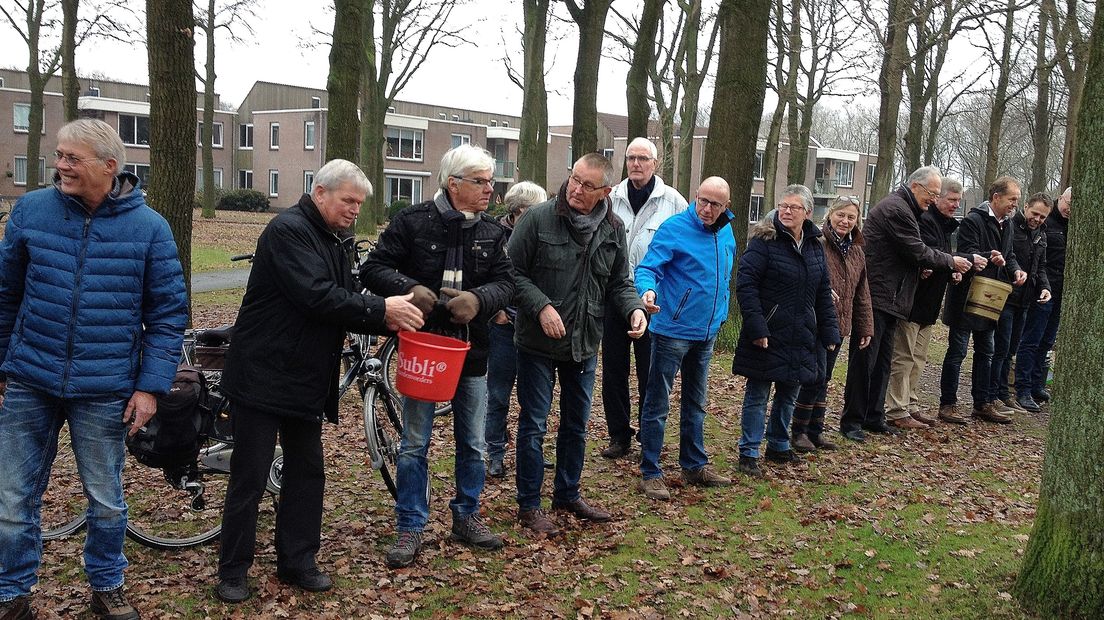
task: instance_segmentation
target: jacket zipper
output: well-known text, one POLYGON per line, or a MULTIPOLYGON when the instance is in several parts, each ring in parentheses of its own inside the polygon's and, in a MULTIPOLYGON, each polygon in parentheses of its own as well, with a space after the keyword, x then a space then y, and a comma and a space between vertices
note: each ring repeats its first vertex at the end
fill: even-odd
POLYGON ((66 349, 67 351, 65 367, 61 384, 61 395, 65 395, 72 364, 74 344, 74 332, 81 288, 81 284, 88 243, 88 237, 91 221, 91 215, 86 215, 84 219, 81 248, 77 261, 70 318, 68 328, 66 349))
POLYGON ((715 274, 715 285, 711 311, 707 328, 703 339, 707 339, 712 330, 712 322, 716 314, 717 303, 719 298, 720 280, 720 262, 719 245, 716 232, 713 235, 715 263, 714 276, 715 274))
POLYGON ((767 316, 765 322, 768 324, 775 314, 779 307, 779 304, 775 304, 770 311, 767 316))
POLYGON ((675 312, 672 318, 673 321, 677 321, 679 318, 692 291, 693 289, 687 288, 683 295, 675 312))

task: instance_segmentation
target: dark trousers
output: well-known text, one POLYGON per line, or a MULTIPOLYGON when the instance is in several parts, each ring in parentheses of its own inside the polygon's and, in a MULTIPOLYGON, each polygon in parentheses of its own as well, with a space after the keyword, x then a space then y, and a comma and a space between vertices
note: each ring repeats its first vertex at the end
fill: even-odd
POLYGON ((277 555, 277 570, 282 573, 296 573, 315 567, 315 557, 320 547, 322 508, 325 479, 320 422, 283 417, 238 403, 232 403, 231 418, 235 440, 221 536, 219 567, 219 579, 244 578, 254 559, 258 506, 264 495, 278 434, 283 450, 281 497, 277 510, 275 544, 277 555))
POLYGON ((848 365, 844 395, 844 407, 841 415, 840 432, 844 433, 865 428, 885 425, 885 399, 890 375, 894 336, 898 318, 876 309, 873 312, 873 336, 869 345, 864 349, 859 348, 860 338, 849 338, 848 365))
POLYGON ((991 376, 989 392, 989 400, 1004 400, 1009 398, 1009 375, 1012 368, 1012 359, 1018 348, 1026 319, 1027 309, 1006 305, 999 319, 994 336, 994 352, 991 368, 991 376))
POLYGON ((630 346, 635 360, 638 391, 637 419, 643 405, 650 366, 651 332, 646 332, 639 339, 633 340, 626 335, 630 327, 620 310, 607 305, 604 321, 602 345, 602 395, 604 411, 611 443, 629 443, 637 431, 632 428, 630 415, 631 405, 629 390, 630 346))
POLYGON ((973 331, 968 329, 951 327, 948 334, 948 347, 941 369, 940 387, 941 391, 940 406, 956 404, 962 364, 967 354, 969 342, 973 338, 974 348, 971 375, 971 393, 974 408, 979 409, 993 400, 989 390, 992 370, 995 329, 973 331))

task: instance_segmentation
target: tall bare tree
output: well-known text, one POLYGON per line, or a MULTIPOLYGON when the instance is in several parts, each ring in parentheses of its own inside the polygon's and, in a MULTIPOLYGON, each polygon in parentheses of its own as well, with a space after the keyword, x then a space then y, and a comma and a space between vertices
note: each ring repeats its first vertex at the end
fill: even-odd
POLYGON ((1104 612, 1104 538, 1099 524, 1104 523, 1104 485, 1099 484, 1104 466, 1104 426, 1099 423, 1100 410, 1104 409, 1104 396, 1099 389, 1099 379, 1104 373, 1104 356, 1099 355, 1104 342, 1104 315, 1098 310, 1104 302, 1104 263, 1099 258, 1104 251, 1104 214, 1095 206, 1104 202, 1104 12, 1097 10, 1092 28, 1090 52, 1077 131, 1079 143, 1074 165, 1074 192, 1082 208, 1073 215, 1074 223, 1069 229, 1065 298, 1060 334, 1062 345, 1055 367, 1055 395, 1048 429, 1041 488, 1033 529, 1014 591, 1022 604, 1041 618, 1102 618, 1104 612))
MULTIPOLYGON (((651 113, 648 93, 649 69, 654 63, 656 47, 655 43, 666 0, 644 0, 638 24, 635 30, 635 40, 632 45, 632 55, 626 81, 627 127, 627 138, 648 137, 648 123, 651 113)), ((623 162, 622 179, 627 175, 627 162, 623 162)))
POLYGON ((1018 61, 1018 52, 1022 49, 1022 45, 1017 45, 1016 58, 1013 57, 1013 48, 1016 37, 1015 27, 1015 15, 1019 7, 1016 0, 1007 0, 1002 26, 999 31, 1002 38, 999 54, 989 32, 983 30, 989 42, 987 50, 991 55, 996 69, 996 81, 992 97, 989 128, 986 144, 986 155, 984 171, 981 185, 986 188, 995 180, 999 173, 998 166, 1000 143, 1005 116, 1011 98, 1018 93, 1009 93, 1013 64, 1018 61))
POLYGON ((679 112, 680 121, 677 160, 676 188, 682 196, 690 196, 692 161, 694 138, 699 121, 699 105, 701 88, 708 74, 719 32, 718 22, 713 15, 703 21, 702 0, 678 0, 679 7, 686 16, 680 42, 682 63, 675 67, 675 77, 683 86, 684 93, 679 112), (699 62, 699 37, 703 27, 712 24, 708 42, 699 62))
POLYGON ((1048 189, 1047 176, 1047 164, 1054 124, 1051 112, 1051 82, 1057 56, 1049 54, 1049 17, 1055 13, 1054 0, 1042 0, 1042 5, 1037 13, 1035 70, 1036 74, 1035 83, 1036 87, 1035 100, 1032 112, 1032 155, 1031 172, 1026 186, 1030 195, 1048 189))
MULTIPOLYGON (((214 177, 213 144, 216 71, 215 67, 217 34, 224 32, 233 43, 244 40, 238 33, 244 31, 252 35, 251 20, 256 17, 255 9, 257 0, 195 0, 193 10, 196 16, 197 33, 202 33, 205 40, 205 63, 203 72, 195 71, 196 77, 203 86, 203 119, 200 140, 201 146, 203 195, 202 218, 214 218, 216 214, 215 208, 216 192, 214 177)), ((222 139, 227 140, 225 134, 222 139)))
POLYGON ((512 71, 510 77, 523 91, 522 113, 519 133, 518 160, 517 166, 520 179, 532 181, 543 187, 547 181, 548 100, 545 79, 545 55, 550 7, 549 0, 523 0, 523 74, 520 81, 512 71))
POLYGON ((329 60, 329 70, 327 82, 328 104, 325 146, 325 160, 338 158, 350 161, 358 161, 357 155, 360 136, 360 123, 358 108, 362 65, 365 52, 365 41, 362 37, 362 11, 371 9, 370 3, 359 0, 335 0, 335 16, 329 60))
POLYGON ((78 117, 79 82, 76 74, 75 61, 76 37, 78 22, 78 0, 61 0, 63 17, 62 26, 61 54, 62 90, 63 95, 64 117, 67 122, 74 120, 78 117))
POLYGON ((1077 2, 1079 0, 1066 0, 1064 11, 1048 3, 1043 5, 1044 9, 1051 8, 1055 11, 1048 17, 1054 42, 1057 49, 1058 66, 1068 91, 1066 114, 1066 129, 1062 163, 1061 186, 1069 186, 1077 148, 1079 127, 1078 118, 1083 99, 1082 95, 1086 74, 1086 69, 1090 48, 1087 38, 1083 33, 1081 22, 1093 9, 1094 3, 1077 2))
POLYGON ((579 31, 578 50, 574 75, 574 87, 572 145, 573 153, 576 158, 597 149, 597 86, 606 19, 612 0, 563 0, 571 17, 577 25, 579 31))
POLYGON ((774 191, 779 171, 779 150, 781 139, 781 129, 786 116, 786 111, 796 99, 798 68, 800 64, 801 37, 800 18, 801 20, 800 1, 791 1, 788 6, 789 10, 788 21, 783 2, 773 2, 771 36, 770 40, 775 51, 775 58, 771 64, 774 80, 767 83, 777 92, 776 105, 771 117, 767 134, 763 158, 764 176, 764 204, 773 205, 775 201, 774 191))
POLYGON ((196 176, 195 156, 195 106, 197 95, 195 84, 194 33, 195 21, 191 3, 177 0, 146 0, 146 33, 150 86, 150 167, 153 172, 148 193, 149 204, 166 218, 176 241, 190 299, 192 204, 196 176))
POLYGON ((431 52, 442 47, 454 47, 468 42, 462 37, 467 25, 454 18, 456 8, 461 4, 461 0, 361 0, 365 3, 361 13, 362 35, 365 42, 364 62, 362 66, 360 100, 361 125, 360 150, 361 164, 377 192, 362 205, 357 225, 361 232, 373 231, 385 218, 384 199, 386 194, 383 167, 386 147, 385 122, 387 111, 397 95, 421 67, 431 52))
POLYGON ((887 17, 882 45, 882 61, 878 79, 880 98, 878 122, 878 159, 871 191, 872 196, 879 197, 888 193, 894 180, 895 170, 898 115, 902 96, 902 79, 908 58, 907 32, 911 14, 908 0, 887 0, 887 17))

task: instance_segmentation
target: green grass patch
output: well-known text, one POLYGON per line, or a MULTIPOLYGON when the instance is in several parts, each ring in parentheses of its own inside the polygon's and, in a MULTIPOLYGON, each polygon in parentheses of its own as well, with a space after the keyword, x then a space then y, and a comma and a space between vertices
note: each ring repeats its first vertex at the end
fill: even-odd
POLYGON ((220 247, 193 246, 191 253, 192 260, 191 267, 193 273, 198 273, 230 269, 248 268, 248 261, 231 261, 230 257, 237 254, 220 247))

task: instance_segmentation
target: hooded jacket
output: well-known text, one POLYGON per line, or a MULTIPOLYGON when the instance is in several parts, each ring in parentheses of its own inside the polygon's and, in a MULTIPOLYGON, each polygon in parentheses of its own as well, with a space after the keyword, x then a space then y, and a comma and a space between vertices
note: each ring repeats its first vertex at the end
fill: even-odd
POLYGON ((145 204, 137 177, 127 172, 116 177, 112 192, 90 213, 79 198, 67 195, 56 186, 29 192, 15 203, 0 249, 0 356, 2 373, 58 398, 84 398, 111 395, 128 398, 137 390, 158 394, 169 391, 179 360, 188 311, 183 276, 174 239, 166 220, 145 204))
POLYGON ((841 341, 823 248, 817 239, 822 233, 811 221, 804 221, 802 233, 803 241, 799 248, 790 233, 773 214, 749 230, 748 247, 741 257, 737 278, 736 290, 743 321, 732 368, 733 373, 760 380, 806 384, 818 381, 817 347, 839 345, 841 341), (768 337, 768 348, 757 347, 752 341, 768 337))
POLYGON ((712 226, 705 226, 692 207, 664 221, 656 232, 645 256, 636 269, 635 283, 637 292, 642 295, 649 290, 655 291, 660 311, 651 317, 649 329, 659 335, 686 340, 703 341, 714 337, 727 317, 729 302, 729 284, 736 253, 736 244, 730 225, 732 214, 727 210, 720 214, 712 226))

